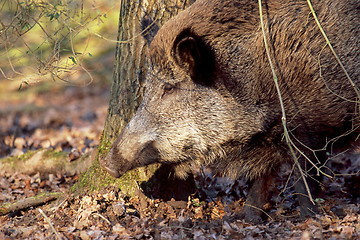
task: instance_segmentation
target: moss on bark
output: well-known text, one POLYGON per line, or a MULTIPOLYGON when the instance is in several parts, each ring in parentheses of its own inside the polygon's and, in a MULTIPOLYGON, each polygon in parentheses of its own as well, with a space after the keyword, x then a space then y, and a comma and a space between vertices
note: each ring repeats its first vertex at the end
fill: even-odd
POLYGON ((86 154, 80 158, 73 161, 69 162, 68 153, 66 152, 61 152, 49 149, 42 149, 35 151, 30 151, 22 155, 9 157, 4 158, 0 159, 0 170, 8 173, 19 172, 26 174, 34 174, 38 172, 45 173, 63 173, 72 174, 84 172, 92 163, 94 154, 97 153, 90 154, 86 154))
POLYGON ((178 12, 191 4, 195 0, 171 0, 167 1, 153 0, 149 0, 146 5, 140 1, 125 0, 121 2, 118 35, 118 42, 115 55, 116 61, 114 68, 114 75, 109 106, 108 115, 105 124, 99 148, 99 153, 96 157, 95 162, 80 178, 78 183, 73 187, 73 191, 80 193, 84 191, 95 190, 111 185, 119 187, 125 194, 132 195, 138 190, 141 183, 150 179, 159 167, 158 165, 154 165, 147 167, 133 170, 127 173, 119 179, 115 179, 109 176, 100 166, 99 161, 109 150, 112 143, 124 127, 134 114, 142 97, 142 87, 146 70, 146 54, 148 50, 148 42, 141 36, 142 26, 142 19, 153 20, 157 25, 161 25, 178 12))

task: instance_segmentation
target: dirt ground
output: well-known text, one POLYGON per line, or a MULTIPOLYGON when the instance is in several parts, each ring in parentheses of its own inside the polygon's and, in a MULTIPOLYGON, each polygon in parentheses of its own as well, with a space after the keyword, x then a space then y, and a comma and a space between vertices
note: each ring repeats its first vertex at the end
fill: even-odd
MULTIPOLYGON (((56 173, 46 174, 38 172, 31 174, 0 172, 0 204, 22 200, 46 192, 63 192, 65 197, 37 206, 14 211, 0 217, 0 239, 199 239, 356 239, 360 239, 360 158, 351 156, 338 157, 328 164, 337 175, 335 179, 324 179, 324 196, 315 200, 321 205, 320 214, 313 218, 300 220, 298 206, 290 183, 284 190, 287 177, 286 168, 277 180, 277 187, 274 191, 272 200, 268 207, 268 219, 259 225, 248 224, 238 217, 244 202, 246 191, 246 185, 242 179, 234 182, 221 178, 212 178, 210 173, 204 171, 195 178, 198 190, 186 200, 174 200, 166 201, 146 198, 141 192, 135 198, 128 198, 116 189, 110 187, 97 192, 78 196, 70 195, 70 187, 79 179, 77 174, 56 173)), ((70 161, 77 161, 78 157, 93 150, 98 145, 106 115, 108 100, 109 84, 95 83, 87 87, 81 87, 46 84, 22 89, 19 93, 15 86, 6 93, 13 91, 13 95, 3 95, 0 104, 0 157, 14 156, 15 160, 31 150, 51 148, 62 152, 66 152, 70 161), (26 97, 19 97, 22 93, 26 97)))

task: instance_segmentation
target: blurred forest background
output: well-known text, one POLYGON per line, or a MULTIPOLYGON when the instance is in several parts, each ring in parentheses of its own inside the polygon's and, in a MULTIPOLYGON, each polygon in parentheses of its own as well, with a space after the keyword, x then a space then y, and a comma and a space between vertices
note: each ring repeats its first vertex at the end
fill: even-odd
POLYGON ((11 155, 17 156, 39 148, 49 148, 82 154, 98 144, 100 134, 105 120, 109 89, 112 79, 119 14, 120 1, 100 0, 81 0, 50 1, 32 0, 28 1, 14 0, 0 0, 0 7, 0 157, 11 155))
POLYGON ((41 1, 35 0, 25 1, 3 0, 0 6, 1 42, 0 62, 2 78, 9 80, 19 80, 23 83, 30 84, 41 82, 47 80, 61 80, 74 84, 89 85, 95 77, 91 73, 107 75, 101 71, 105 67, 99 64, 108 52, 113 53, 117 30, 119 5, 119 1, 95 0, 71 1, 41 1))

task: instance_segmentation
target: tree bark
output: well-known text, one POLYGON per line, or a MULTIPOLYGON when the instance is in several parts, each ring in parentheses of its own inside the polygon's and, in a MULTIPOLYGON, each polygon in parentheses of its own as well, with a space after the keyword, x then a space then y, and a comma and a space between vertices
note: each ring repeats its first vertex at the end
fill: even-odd
POLYGON ((73 190, 89 190, 98 189, 110 185, 118 186, 125 194, 131 195, 138 192, 139 184, 150 179, 159 166, 152 166, 136 169, 126 174, 118 180, 111 177, 100 167, 98 159, 102 157, 107 153, 115 139, 134 114, 142 98, 142 87, 146 70, 146 54, 148 50, 148 45, 149 37, 156 27, 163 25, 166 21, 191 4, 195 0, 170 0, 166 1, 158 0, 137 1, 125 0, 121 0, 118 34, 118 42, 115 55, 116 59, 107 119, 105 124, 100 145, 98 149, 98 157, 93 166, 80 177, 79 182, 75 185, 73 190), (145 21, 148 26, 143 26, 145 21))

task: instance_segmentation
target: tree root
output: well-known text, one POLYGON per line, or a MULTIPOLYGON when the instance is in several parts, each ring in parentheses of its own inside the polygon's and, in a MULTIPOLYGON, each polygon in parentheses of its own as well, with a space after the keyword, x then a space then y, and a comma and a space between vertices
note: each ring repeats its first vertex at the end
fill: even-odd
POLYGON ((67 153, 63 152, 57 152, 53 150, 46 149, 42 149, 35 152, 31 152, 17 157, 9 157, 0 159, 0 168, 1 172, 13 173, 16 172, 30 175, 38 173, 57 173, 78 174, 84 172, 89 167, 90 167, 97 153, 97 150, 93 150, 92 152, 84 154, 82 157, 71 162, 67 153))

